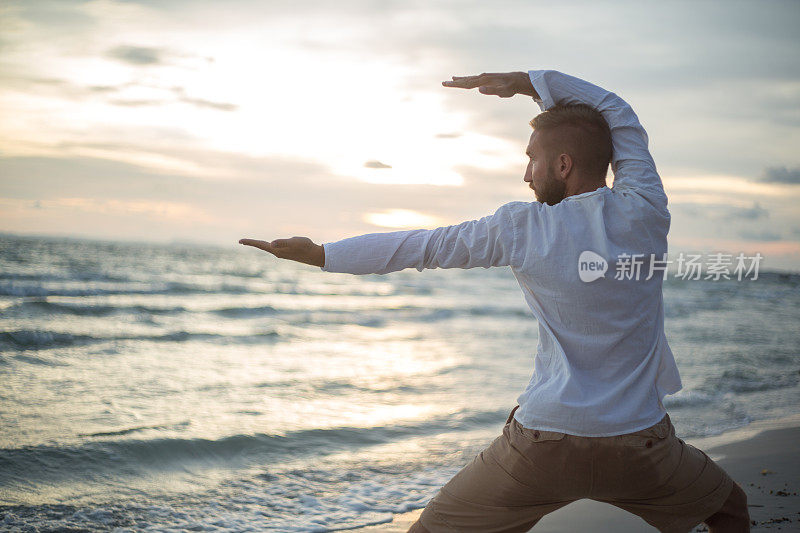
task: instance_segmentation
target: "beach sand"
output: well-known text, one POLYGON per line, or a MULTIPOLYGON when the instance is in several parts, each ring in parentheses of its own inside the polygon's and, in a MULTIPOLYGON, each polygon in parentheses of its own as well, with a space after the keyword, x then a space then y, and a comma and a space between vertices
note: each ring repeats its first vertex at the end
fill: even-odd
MULTIPOLYGON (((713 437, 683 440, 702 450, 727 471, 731 476, 747 492, 752 531, 800 531, 800 414, 785 418, 755 422, 744 428, 713 437)), ((626 533, 653 532, 658 531, 638 517, 610 505, 590 500, 578 500, 544 517, 531 531, 538 533, 567 533, 583 531, 626 533)), ((395 515, 392 522, 361 528, 353 531, 368 533, 405 533, 423 510, 418 510, 395 515)), ((691 531, 708 531, 702 523, 691 531)))

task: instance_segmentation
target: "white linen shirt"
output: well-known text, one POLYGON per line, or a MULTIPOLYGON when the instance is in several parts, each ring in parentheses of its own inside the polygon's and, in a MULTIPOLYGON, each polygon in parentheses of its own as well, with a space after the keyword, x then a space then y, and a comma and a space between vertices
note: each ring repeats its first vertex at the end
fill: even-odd
POLYGON ((408 268, 439 268, 510 267, 540 328, 531 381, 517 399, 519 406, 514 416, 522 426, 583 436, 609 436, 638 431, 659 422, 666 412, 662 397, 682 390, 680 374, 665 336, 662 285, 670 217, 662 184, 648 149, 648 137, 631 107, 615 94, 583 80, 552 70, 534 70, 527 72, 540 99, 536 100, 543 112, 558 103, 587 103, 600 111, 610 126, 613 145, 611 167, 614 174, 613 186, 567 197, 554 206, 538 202, 513 201, 498 208, 493 215, 445 227, 368 234, 323 244, 325 261, 322 271, 358 274, 384 274, 408 268), (592 251, 608 263, 604 275, 592 281, 581 281, 578 261, 583 251, 592 251), (625 266, 641 262, 639 274, 625 266))

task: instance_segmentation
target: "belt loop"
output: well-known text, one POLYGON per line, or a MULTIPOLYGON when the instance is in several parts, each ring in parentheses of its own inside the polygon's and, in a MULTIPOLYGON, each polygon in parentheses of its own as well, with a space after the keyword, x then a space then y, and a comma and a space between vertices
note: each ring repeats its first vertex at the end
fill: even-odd
POLYGON ((521 406, 517 405, 511 411, 506 422, 506 424, 510 423, 512 421, 514 413, 514 412, 521 406))

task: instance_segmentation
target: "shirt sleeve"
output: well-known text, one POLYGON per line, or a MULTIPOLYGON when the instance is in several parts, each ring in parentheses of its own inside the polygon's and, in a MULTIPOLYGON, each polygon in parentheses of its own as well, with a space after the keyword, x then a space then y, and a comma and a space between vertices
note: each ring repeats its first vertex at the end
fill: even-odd
POLYGON ((427 230, 423 229, 369 234, 348 238, 335 242, 323 243, 325 259, 322 271, 358 274, 384 274, 409 268, 415 268, 419 271, 438 268, 463 268, 509 266, 516 257, 517 235, 507 204, 497 209, 495 213, 477 220, 466 221, 459 224, 427 230))
POLYGON ((614 93, 583 80, 554 70, 532 70, 528 72, 532 84, 540 98, 535 100, 544 112, 557 104, 585 103, 600 111, 610 127, 613 147, 611 166, 614 176, 614 188, 626 188, 631 189, 646 197, 648 201, 666 205, 667 199, 663 189, 663 185, 648 147, 648 136, 630 105, 614 93))

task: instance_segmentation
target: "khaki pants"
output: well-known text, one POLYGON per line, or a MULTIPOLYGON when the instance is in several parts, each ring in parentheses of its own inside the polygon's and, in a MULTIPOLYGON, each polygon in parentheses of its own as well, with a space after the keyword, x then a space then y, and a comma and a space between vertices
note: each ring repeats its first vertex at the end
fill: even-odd
POLYGON ((632 433, 607 437, 586 437, 522 427, 513 417, 517 405, 511 412, 501 435, 452 478, 428 504, 418 520, 430 533, 449 532, 500 533, 527 532, 545 515, 577 500, 586 498, 611 504, 637 515, 662 532, 685 533, 718 511, 729 496, 734 483, 727 473, 703 452, 678 438, 668 415, 651 427, 632 433))

